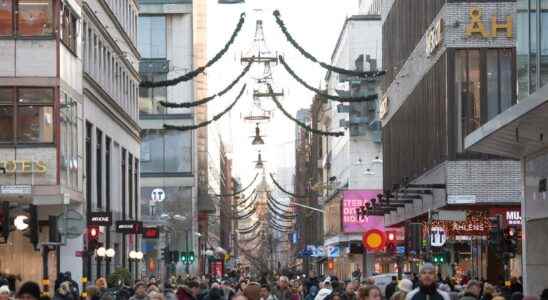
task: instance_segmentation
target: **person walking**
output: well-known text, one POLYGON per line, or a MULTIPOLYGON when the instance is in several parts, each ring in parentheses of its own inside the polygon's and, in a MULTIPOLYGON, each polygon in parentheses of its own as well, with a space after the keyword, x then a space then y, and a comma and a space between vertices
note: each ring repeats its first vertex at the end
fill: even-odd
POLYGON ((15 298, 19 300, 39 300, 41 295, 41 291, 39 286, 36 282, 28 281, 23 284, 19 289, 17 293, 15 298))
POLYGON ((392 276, 391 281, 386 287, 385 290, 385 298, 387 299, 391 299, 392 295, 396 292, 397 284, 398 284, 397 280, 397 276, 392 276))
POLYGON ((482 286, 481 282, 480 282, 476 280, 470 280, 467 284, 465 289, 465 293, 458 299, 461 300, 479 300, 481 295, 482 286))
POLYGON ((382 295, 381 291, 377 286, 373 285, 367 285, 369 286, 361 287, 358 291, 358 300, 382 300, 382 295))
POLYGON ((406 297, 409 292, 413 290, 413 283, 411 280, 407 279, 403 279, 398 283, 397 290, 391 297, 392 298, 385 298, 388 300, 405 300, 406 297))
POLYGON ((284 276, 280 276, 280 277, 277 282, 277 286, 273 293, 276 297, 279 300, 291 300, 291 291, 289 287, 289 281, 288 277, 284 276))
POLYGON ((426 263, 421 266, 419 271, 418 282, 418 287, 412 291, 407 294, 406 300, 450 300, 449 295, 445 292, 437 289, 436 280, 435 267, 430 263, 426 263))
POLYGON ((129 299, 132 300, 149 300, 149 298, 146 292, 146 286, 145 282, 141 281, 139 281, 135 284, 134 289, 134 295, 129 299))

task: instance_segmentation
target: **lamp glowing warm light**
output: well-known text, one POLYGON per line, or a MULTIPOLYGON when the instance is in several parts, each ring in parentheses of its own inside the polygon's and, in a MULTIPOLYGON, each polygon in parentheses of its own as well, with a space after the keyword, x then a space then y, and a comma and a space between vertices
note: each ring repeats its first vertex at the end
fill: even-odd
POLYGON ((105 253, 107 257, 111 258, 115 256, 115 250, 112 248, 108 248, 110 249, 107 249, 105 253))
POLYGON ((96 255, 100 257, 105 257, 106 255, 106 251, 107 251, 105 247, 101 247, 96 250, 96 255))
POLYGON ((27 222, 29 218, 25 215, 18 215, 20 216, 15 217, 14 222, 16 229, 21 231, 25 230, 29 228, 29 224, 27 222))

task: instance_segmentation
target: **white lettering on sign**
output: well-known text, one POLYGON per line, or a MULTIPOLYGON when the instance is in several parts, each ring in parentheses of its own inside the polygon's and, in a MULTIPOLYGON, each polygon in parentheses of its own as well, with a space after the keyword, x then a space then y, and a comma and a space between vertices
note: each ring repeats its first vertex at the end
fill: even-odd
POLYGON ((91 221, 94 222, 109 222, 109 217, 104 216, 100 217, 102 216, 97 216, 95 217, 91 217, 91 221))
POLYGON ((521 225, 522 221, 521 215, 520 211, 507 211, 506 214, 506 218, 508 225, 521 225))
POLYGON ((442 42, 443 40, 443 19, 439 19, 435 25, 427 31, 426 36, 426 52, 428 56, 432 55, 434 52, 442 42))

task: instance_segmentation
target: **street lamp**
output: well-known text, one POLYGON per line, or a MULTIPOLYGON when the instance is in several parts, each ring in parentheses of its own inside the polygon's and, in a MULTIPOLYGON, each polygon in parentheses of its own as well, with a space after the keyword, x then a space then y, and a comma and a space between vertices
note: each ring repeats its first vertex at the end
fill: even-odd
POLYGON ((110 263, 110 262, 112 258, 115 254, 115 250, 111 248, 107 249, 104 247, 100 247, 95 251, 97 263, 97 278, 101 277, 101 264, 104 259, 106 263, 110 263))
POLYGON ((17 230, 22 231, 23 231, 29 228, 28 219, 29 219, 28 216, 24 215, 17 215, 14 220, 14 224, 17 230))

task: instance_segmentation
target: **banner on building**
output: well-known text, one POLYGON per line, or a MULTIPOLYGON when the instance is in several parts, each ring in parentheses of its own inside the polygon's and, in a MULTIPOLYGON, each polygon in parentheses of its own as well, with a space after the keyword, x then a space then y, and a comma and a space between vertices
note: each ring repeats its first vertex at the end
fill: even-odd
POLYGON ((376 199, 378 194, 382 194, 383 190, 351 190, 343 192, 342 209, 342 224, 344 233, 363 233, 375 229, 384 231, 384 216, 358 216, 357 210, 369 203, 371 199, 376 199))

